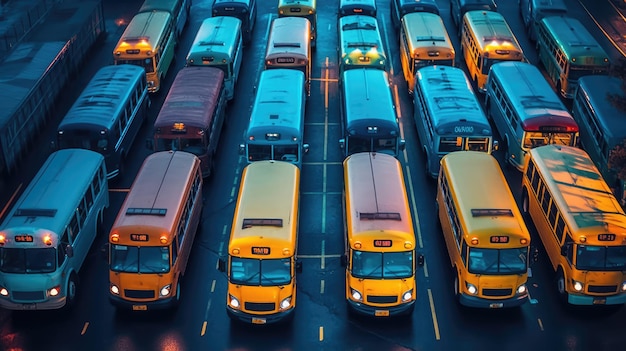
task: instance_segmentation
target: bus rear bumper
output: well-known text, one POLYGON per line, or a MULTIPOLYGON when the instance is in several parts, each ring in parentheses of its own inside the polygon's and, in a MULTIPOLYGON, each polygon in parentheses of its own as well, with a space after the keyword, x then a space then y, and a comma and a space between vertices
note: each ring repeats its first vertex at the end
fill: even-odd
POLYGON ((175 307, 177 300, 173 297, 152 301, 141 302, 137 301, 131 301, 120 298, 122 297, 111 295, 110 293, 109 298, 110 303, 117 308, 127 310, 137 311, 156 310, 163 310, 175 307))
POLYGON ((249 324, 257 324, 261 325, 268 324, 274 324, 283 321, 287 320, 293 317, 295 307, 293 307, 288 310, 272 314, 262 315, 254 315, 240 310, 236 310, 227 305, 226 309, 228 314, 231 319, 235 320, 249 324))
POLYGON ((482 308, 495 309, 517 307, 522 305, 528 301, 528 296, 526 293, 525 295, 517 296, 511 298, 495 300, 491 300, 467 295, 460 295, 459 301, 461 305, 469 307, 478 308, 482 308))
POLYGON ((626 294, 622 294, 609 296, 588 296, 572 294, 568 294, 568 303, 574 305, 618 305, 626 303, 626 294))
POLYGON ((384 317, 401 316, 405 316, 409 315, 413 312, 415 305, 415 300, 409 302, 394 306, 384 307, 372 306, 350 300, 347 300, 348 305, 351 310, 361 315, 375 317, 384 317))

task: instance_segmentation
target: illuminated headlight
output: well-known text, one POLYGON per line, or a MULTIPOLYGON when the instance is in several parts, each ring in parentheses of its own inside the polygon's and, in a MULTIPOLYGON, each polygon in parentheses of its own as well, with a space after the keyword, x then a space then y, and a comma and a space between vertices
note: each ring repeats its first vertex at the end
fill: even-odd
POLYGON ((169 296, 169 295, 171 292, 171 284, 170 284, 161 288, 159 294, 160 292, 160 297, 164 297, 169 296))
POLYGON ((466 288, 469 293, 473 295, 477 294, 478 290, 473 284, 466 282, 466 288))
POLYGON ((412 298, 412 290, 410 290, 406 292, 402 295, 402 302, 407 302, 411 300, 412 298))
POLYGON ((584 286, 583 283, 573 280, 573 286, 575 291, 579 292, 583 291, 584 286))
POLYGON ((240 307, 240 303, 237 298, 232 295, 229 295, 229 302, 230 306, 236 309, 238 309, 240 307))
POLYGON ((526 286, 524 285, 526 284, 524 284, 520 285, 517 289, 517 294, 520 295, 525 294, 527 290, 526 286))
POLYGON ((6 288, 2 287, 0 289, 0 295, 3 296, 9 296, 9 292, 6 288))
POLYGON ((358 301, 362 301, 362 294, 358 291, 352 288, 351 289, 351 295, 354 300, 358 301))
POLYGON ((284 299, 280 302, 280 309, 284 310, 288 309, 291 305, 291 297, 288 297, 284 299))
POLYGON ((119 295, 120 293, 119 287, 113 284, 111 284, 110 287, 110 292, 115 295, 119 295))
POLYGON ((55 287, 48 289, 47 294, 48 292, 48 296, 53 296, 51 297, 58 296, 60 294, 61 290, 60 286, 55 286, 55 287))
MULTIPOLYGON (((621 291, 626 291, 626 282, 625 280, 622 284, 621 289, 621 291)), ((0 290, 0 294, 2 294, 2 291, 3 290, 6 290, 4 289, 0 290)))

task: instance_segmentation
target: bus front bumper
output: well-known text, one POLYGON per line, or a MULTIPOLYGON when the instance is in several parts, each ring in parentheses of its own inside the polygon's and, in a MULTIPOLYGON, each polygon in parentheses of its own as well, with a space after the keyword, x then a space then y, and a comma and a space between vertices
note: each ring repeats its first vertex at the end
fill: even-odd
POLYGON ((622 294, 609 296, 593 296, 572 294, 568 294, 568 303, 574 305, 617 305, 626 303, 626 294, 622 294))
POLYGON ((377 317, 381 317, 404 316, 409 315, 413 312, 415 304, 415 300, 395 306, 383 307, 374 306, 366 305, 362 303, 353 301, 348 299, 347 302, 350 309, 355 312, 361 315, 368 316, 377 317))
POLYGON ((466 295, 460 295, 459 301, 461 305, 469 307, 478 308, 488 308, 493 309, 506 308, 517 307, 522 305, 528 301, 528 295, 527 294, 523 295, 517 296, 510 298, 504 299, 492 300, 466 295))
POLYGON ((109 294, 109 300, 116 308, 137 311, 158 310, 162 310, 171 308, 175 306, 177 301, 174 297, 170 297, 165 299, 161 299, 153 301, 140 302, 136 301, 129 301, 117 296, 109 294))
POLYGON ((32 303, 24 303, 14 302, 6 298, 0 298, 0 308, 11 310, 21 311, 36 310, 52 310, 59 309, 63 308, 66 304, 66 296, 56 297, 58 298, 48 299, 47 301, 32 303))
POLYGON ((264 315, 255 315, 239 310, 234 309, 227 305, 226 309, 228 314, 231 319, 243 322, 249 324, 257 324, 261 325, 268 324, 274 324, 282 321, 292 317, 295 307, 293 307, 288 310, 272 314, 264 315))

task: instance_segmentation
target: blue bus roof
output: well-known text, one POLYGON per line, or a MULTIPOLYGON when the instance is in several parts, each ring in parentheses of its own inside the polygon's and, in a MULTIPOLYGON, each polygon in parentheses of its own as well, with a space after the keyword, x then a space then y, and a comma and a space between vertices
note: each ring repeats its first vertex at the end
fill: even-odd
POLYGON ((399 131, 393 99, 389 85, 388 76, 385 71, 376 69, 360 68, 345 71, 342 78, 343 96, 345 107, 345 119, 346 129, 348 132, 361 126, 374 125, 378 126, 380 132, 382 128, 399 131))

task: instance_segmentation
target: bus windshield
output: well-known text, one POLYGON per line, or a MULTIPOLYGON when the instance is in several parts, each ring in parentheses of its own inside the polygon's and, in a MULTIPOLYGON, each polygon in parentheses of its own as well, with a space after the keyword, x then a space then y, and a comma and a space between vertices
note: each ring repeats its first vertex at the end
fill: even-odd
POLYGON ((144 58, 146 59, 126 60, 116 60, 116 64, 129 64, 139 66, 144 68, 146 72, 146 73, 150 73, 154 72, 153 58, 144 58))
POLYGON ((169 254, 169 247, 165 246, 158 246, 154 247, 148 246, 139 247, 135 246, 118 245, 112 244, 110 269, 115 272, 138 273, 166 273, 170 271, 169 254))
POLYGON ((7 273, 50 273, 55 271, 56 267, 56 248, 30 248, 26 249, 22 248, 0 248, 0 271, 7 273))
POLYGON ((354 250, 352 256, 352 274, 355 278, 378 279, 410 278, 413 274, 413 251, 397 252, 370 252, 354 250))
POLYGON ((621 271, 626 270, 626 246, 600 246, 578 245, 577 246, 576 268, 582 270, 593 270, 602 271, 606 270, 617 271, 621 271))
POLYGON ((183 151, 191 153, 197 156, 202 156, 205 152, 202 138, 178 138, 174 139, 162 138, 158 138, 156 145, 156 151, 167 151, 171 150, 176 151, 183 151))
POLYGON ((575 134, 577 133, 557 133, 535 132, 525 132, 524 140, 523 145, 524 148, 534 148, 540 146, 552 144, 574 146, 575 134))
POLYGON ((469 272, 475 274, 522 274, 527 272, 527 261, 528 247, 521 247, 523 248, 501 249, 469 248, 469 260, 468 264, 469 272))
POLYGON ((273 259, 267 259, 263 260, 246 258, 231 257, 231 270, 230 279, 231 283, 252 286, 270 286, 285 285, 291 283, 291 258, 273 259))

